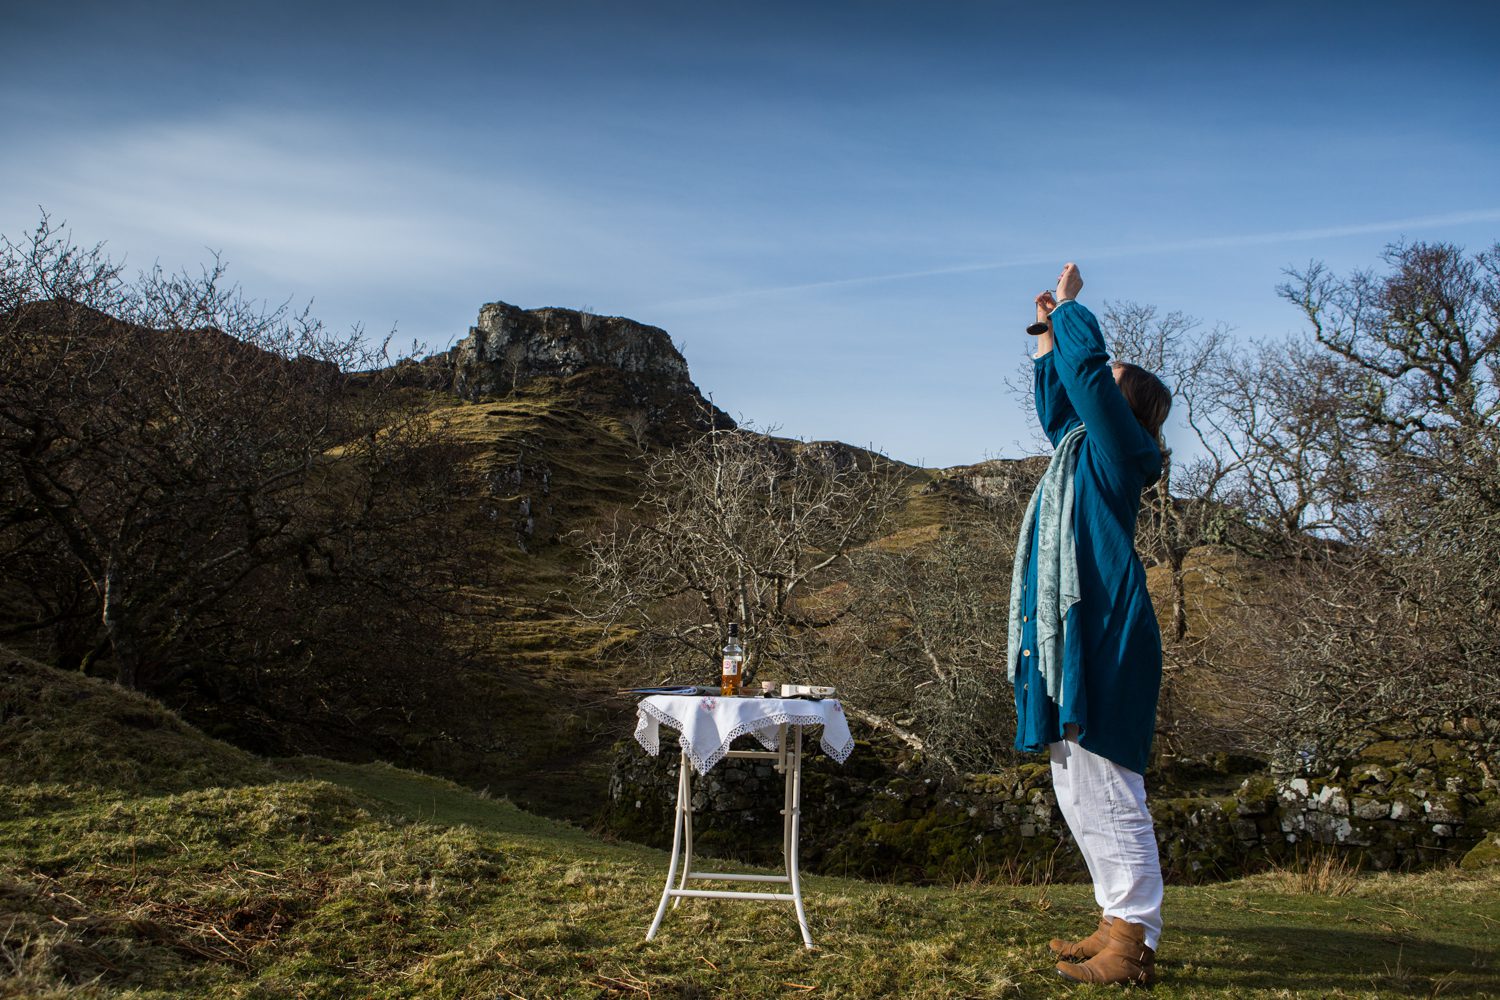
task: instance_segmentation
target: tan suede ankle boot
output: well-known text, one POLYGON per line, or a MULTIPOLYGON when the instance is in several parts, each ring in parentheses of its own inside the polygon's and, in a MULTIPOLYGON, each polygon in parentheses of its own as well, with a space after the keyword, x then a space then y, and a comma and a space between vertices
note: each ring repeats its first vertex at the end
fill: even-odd
POLYGON ((1049 947, 1053 953, 1067 961, 1079 961, 1091 958, 1103 950, 1109 939, 1109 929, 1113 919, 1101 916, 1097 929, 1091 935, 1076 941, 1071 941, 1055 938, 1049 942, 1049 947))
POLYGON ((1148 987, 1154 984, 1154 951, 1145 945, 1145 927, 1122 919, 1115 919, 1110 925, 1108 942, 1103 950, 1085 962, 1074 964, 1060 961, 1056 967, 1059 974, 1075 982, 1098 984, 1129 984, 1148 987))

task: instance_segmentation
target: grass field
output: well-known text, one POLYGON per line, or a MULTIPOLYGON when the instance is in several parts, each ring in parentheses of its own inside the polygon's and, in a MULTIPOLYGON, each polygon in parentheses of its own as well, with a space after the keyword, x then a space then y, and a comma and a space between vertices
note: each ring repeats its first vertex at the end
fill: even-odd
MULTIPOLYGON (((1112 995, 1108 989, 1070 987, 1053 974, 1044 943, 1053 934, 1087 932, 1095 919, 1086 887, 1069 885, 905 887, 829 878, 806 880, 816 952, 801 949, 790 910, 733 902, 692 902, 670 915, 657 942, 642 940, 665 874, 664 852, 600 839, 432 778, 382 765, 353 766, 311 758, 266 762, 207 739, 143 698, 43 666, 0 667, 0 997, 580 997, 1028 997, 1112 995)), ((1279 872, 1214 886, 1169 888, 1158 997, 1363 997, 1500 995, 1500 872, 1441 871, 1348 878, 1339 871, 1279 872)))

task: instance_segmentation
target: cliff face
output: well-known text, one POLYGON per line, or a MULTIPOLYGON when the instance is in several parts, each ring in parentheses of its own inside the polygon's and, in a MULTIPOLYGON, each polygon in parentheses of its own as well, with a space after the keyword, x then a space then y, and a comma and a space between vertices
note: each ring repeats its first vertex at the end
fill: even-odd
POLYGON ((570 377, 594 366, 673 384, 697 396, 689 376, 687 363, 664 330, 619 317, 603 317, 572 310, 551 308, 524 310, 501 301, 484 305, 468 337, 448 352, 453 368, 453 391, 467 397, 505 393, 540 376, 570 377))
POLYGON ((687 362, 664 330, 621 317, 605 317, 575 310, 552 308, 525 310, 501 301, 482 305, 477 321, 466 337, 445 354, 429 360, 441 367, 446 388, 467 399, 509 395, 540 379, 558 379, 587 402, 614 411, 653 430, 669 434, 684 427, 701 428, 710 423, 731 427, 733 421, 707 401, 690 378, 687 362))

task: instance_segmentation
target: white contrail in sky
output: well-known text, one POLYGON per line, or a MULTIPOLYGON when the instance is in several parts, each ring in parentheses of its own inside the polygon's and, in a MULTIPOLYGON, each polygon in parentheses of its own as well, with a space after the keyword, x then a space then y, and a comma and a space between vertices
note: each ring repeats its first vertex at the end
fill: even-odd
POLYGON ((783 285, 676 300, 662 304, 662 308, 714 304, 797 291, 860 285, 1002 269, 1063 261, 1070 252, 1073 259, 1092 260, 1164 253, 1318 240, 1436 226, 1500 221, 1500 210, 1473 211, 1361 224, 1312 228, 1099 248, 1031 254, 1020 257, 923 269, 783 285))

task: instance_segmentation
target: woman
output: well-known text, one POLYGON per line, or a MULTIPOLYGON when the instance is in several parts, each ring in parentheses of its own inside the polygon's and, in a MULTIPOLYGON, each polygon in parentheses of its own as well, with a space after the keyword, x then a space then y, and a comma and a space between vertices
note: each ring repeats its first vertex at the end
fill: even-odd
POLYGON ((1096 931, 1080 941, 1052 940, 1060 975, 1079 982, 1151 984, 1161 922, 1162 880, 1152 820, 1146 806, 1143 776, 1150 752, 1161 672, 1160 634, 1133 539, 1141 493, 1159 478, 1163 460, 1159 434, 1170 407, 1170 394, 1155 376, 1135 366, 1109 363, 1097 319, 1074 299, 1083 286, 1077 266, 1068 263, 1055 290, 1036 298, 1039 339, 1034 361, 1036 410, 1055 452, 1022 528, 1013 578, 1009 659, 1018 716, 1017 750, 1048 750, 1057 801, 1088 867, 1102 914, 1096 931))

